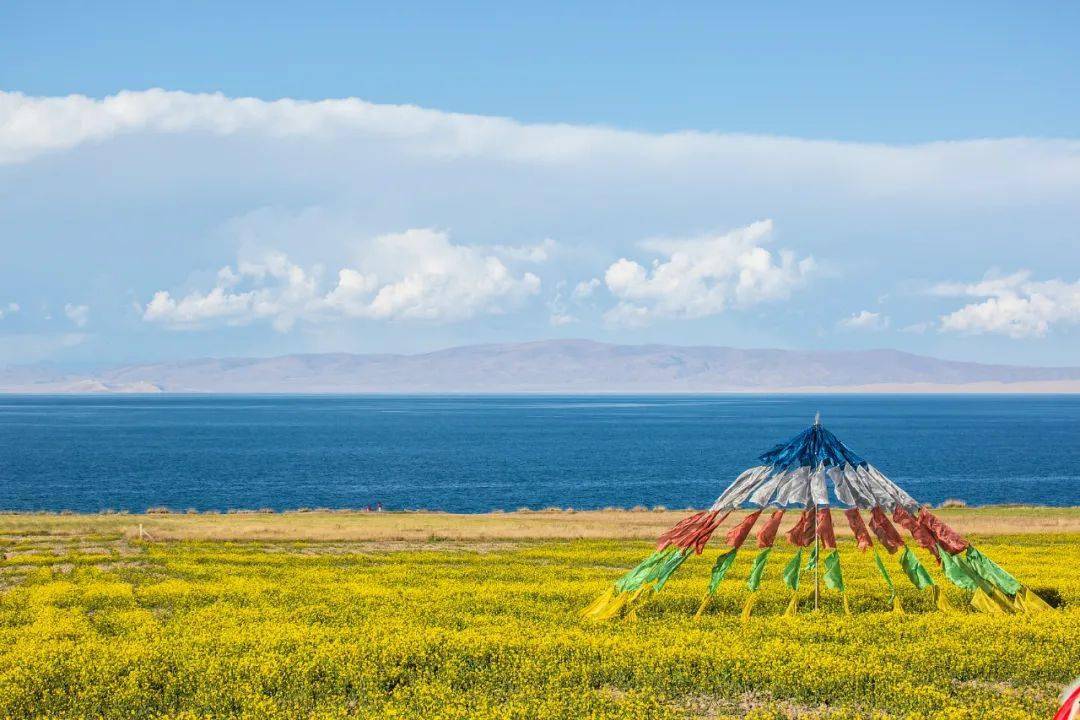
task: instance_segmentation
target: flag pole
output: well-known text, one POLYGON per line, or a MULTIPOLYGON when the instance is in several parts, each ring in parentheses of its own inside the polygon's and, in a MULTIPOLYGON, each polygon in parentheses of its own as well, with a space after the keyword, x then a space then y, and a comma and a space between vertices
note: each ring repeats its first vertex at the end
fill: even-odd
MULTIPOLYGON (((818 505, 815 499, 814 507, 815 511, 814 516, 814 539, 815 543, 814 556, 815 561, 814 566, 814 608, 816 612, 819 608, 819 567, 821 562, 820 555, 820 548, 818 514, 818 505)), ((815 412, 814 425, 816 427, 820 426, 820 412, 815 412)))
POLYGON ((815 502, 815 513, 814 517, 815 529, 815 547, 814 556, 815 560, 814 569, 814 607, 815 611, 819 609, 819 569, 821 561, 820 554, 819 525, 817 521, 817 515, 818 507, 815 502))

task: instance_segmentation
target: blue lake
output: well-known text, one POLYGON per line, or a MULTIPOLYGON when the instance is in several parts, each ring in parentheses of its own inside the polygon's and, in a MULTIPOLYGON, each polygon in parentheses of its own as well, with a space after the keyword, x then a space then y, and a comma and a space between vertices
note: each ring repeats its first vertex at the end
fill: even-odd
POLYGON ((1080 396, 823 396, 573 397, 21 396, 0 396, 0 510, 143 510, 154 505, 182 509, 361 507, 379 502, 387 509, 424 508, 463 512, 550 506, 588 508, 661 504, 677 508, 708 505, 760 453, 804 429, 820 410, 825 426, 918 499, 935 503, 954 497, 972 504, 1009 503, 1080 505, 1080 396))

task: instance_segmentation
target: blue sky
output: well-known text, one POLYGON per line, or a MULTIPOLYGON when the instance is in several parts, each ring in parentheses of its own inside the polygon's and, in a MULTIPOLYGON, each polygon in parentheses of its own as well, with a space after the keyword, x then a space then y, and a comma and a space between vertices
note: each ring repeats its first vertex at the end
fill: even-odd
POLYGON ((102 97, 122 89, 164 88, 274 98, 360 97, 375 102, 416 104, 450 111, 511 116, 523 121, 593 123, 653 131, 693 129, 868 141, 903 142, 1007 136, 1072 136, 1080 120, 1080 49, 1075 41, 1080 9, 1075 3, 905 3, 888 9, 861 3, 834 3, 808 11, 804 3, 685 3, 674 9, 655 3, 542 3, 510 10, 506 3, 223 3, 201 2, 145 3, 5 3, 0 48, 0 85, 43 96, 79 93, 102 97))
POLYGON ((463 343, 579 336, 603 340, 807 348, 892 347, 953 358, 1038 364, 1080 364, 1080 49, 1080 9, 1070 4, 913 6, 886 11, 836 4, 811 12, 793 3, 767 7, 560 5, 509 12, 505 4, 364 6, 349 4, 72 4, 8 3, 0 12, 0 362, 98 362, 315 351, 420 351, 463 343))

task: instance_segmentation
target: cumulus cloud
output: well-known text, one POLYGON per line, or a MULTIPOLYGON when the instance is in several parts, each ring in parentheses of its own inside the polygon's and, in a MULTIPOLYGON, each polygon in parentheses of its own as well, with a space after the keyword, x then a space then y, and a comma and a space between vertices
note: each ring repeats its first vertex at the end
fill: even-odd
POLYGON ((841 328, 852 330, 875 331, 881 331, 887 329, 890 324, 890 318, 879 313, 873 312, 867 310, 863 310, 839 321, 838 324, 841 328))
POLYGON ((938 284, 931 289, 931 293, 939 296, 985 298, 980 302, 971 303, 939 318, 941 331, 968 334, 996 333, 1015 338, 1044 337, 1054 325, 1080 323, 1080 280, 1071 283, 1057 279, 1041 281, 1032 280, 1030 271, 1020 271, 1009 275, 989 273, 980 281, 968 284, 951 282, 938 284))
POLYGON ((816 268, 812 256, 798 259, 792 251, 782 250, 775 254, 761 246, 768 238, 773 228, 771 220, 763 220, 724 234, 686 239, 652 239, 641 244, 642 248, 663 255, 664 259, 654 259, 648 269, 634 260, 622 258, 609 266, 604 275, 604 283, 619 302, 607 315, 608 320, 619 324, 642 325, 657 317, 695 318, 718 314, 731 305, 742 307, 789 297, 791 292, 805 284, 807 278, 816 268))
MULTIPOLYGON (((318 101, 274 100, 150 90, 104 97, 40 97, 0 92, 0 166, 28 188, 49 181, 50 194, 0 206, 20 235, 42 239, 13 249, 17 260, 0 267, 0 279, 14 296, 52 281, 42 257, 65 256, 78 267, 109 253, 120 286, 134 288, 147 321, 173 327, 258 323, 284 330, 298 323, 354 317, 446 321, 521 308, 519 335, 578 318, 584 335, 596 333, 601 316, 621 325, 646 325, 668 317, 702 317, 785 297, 811 277, 820 278, 830 257, 859 272, 830 288, 828 301, 804 307, 805 317, 777 313, 769 328, 728 323, 732 344, 769 342, 782 332, 794 342, 812 342, 808 328, 829 325, 861 304, 865 287, 885 288, 928 267, 959 267, 975 253, 1013 268, 1051 255, 1069 264, 1077 252, 1057 249, 1080 218, 1080 141, 1030 138, 901 144, 844 142, 706 132, 649 133, 569 124, 540 124, 347 99, 318 101), (461 258, 448 251, 442 262, 469 269, 423 272, 374 259, 374 241, 350 255, 353 242, 394 228, 451 227, 470 240, 461 258), (780 253, 763 237, 738 252, 708 247, 710 238, 690 238, 698 227, 733 227, 745 217, 773 217, 784 229, 798 255, 780 253), (561 293, 562 313, 523 300, 543 276, 545 291, 561 278, 572 279, 561 293), (219 239, 206 234, 207 224, 226 216, 244 219, 253 242, 225 225, 219 239), (651 234, 687 238, 691 248, 630 243, 651 234), (80 246, 66 230, 74 222, 101 238, 103 246, 80 246), (936 243, 924 232, 927 227, 964 228, 955 243, 936 243), (93 186, 93 202, 87 202, 87 184, 104 161, 120 170, 93 186), (317 217, 279 226, 278 216, 306 206, 317 217), (119 228, 105 222, 134 204, 146 209, 119 228), (227 265, 219 277, 201 277, 196 270, 227 265), (729 256, 729 260, 709 269, 711 256, 729 256), (45 210, 64 207, 64 223, 45 210), (1010 238, 1026 232, 1023 249, 1010 238), (32 268, 33 277, 19 278, 20 268, 32 268)), ((445 341, 465 342, 501 332, 486 321, 444 332, 445 341)), ((401 347, 400 332, 365 325, 366 347, 401 347)), ((690 341, 694 330, 673 324, 661 333, 667 341, 690 341)), ((149 351, 142 338, 117 338, 132 355, 149 351)), ((87 297, 100 291, 86 278, 65 297, 87 297)), ((214 352, 214 341, 192 339, 191 352, 214 352)), ((119 301, 93 307, 95 325, 119 301)), ((987 294, 955 304, 980 304, 1000 297, 987 294)), ((54 310, 63 306, 63 295, 47 297, 54 310)), ((958 317, 947 323, 950 331, 966 323, 958 317)))
POLYGON ((267 319, 280 331, 290 330, 298 320, 317 321, 343 317, 382 320, 423 320, 454 323, 481 314, 497 314, 540 289, 540 279, 532 273, 513 274, 502 260, 480 248, 452 243, 446 233, 431 229, 411 229, 401 233, 381 235, 362 246, 359 267, 341 267, 329 286, 322 281, 322 267, 303 268, 283 253, 273 251, 219 270, 215 286, 207 291, 194 291, 176 298, 169 290, 157 291, 143 310, 143 320, 184 328, 198 327, 213 320, 236 325, 267 319))
POLYGON ((78 327, 83 327, 88 323, 90 309, 87 305, 81 304, 75 304, 67 303, 64 307, 64 313, 69 320, 78 327))
POLYGON ((269 319, 278 331, 290 330, 297 318, 316 312, 320 304, 317 286, 321 268, 307 270, 291 262, 283 252, 268 252, 257 260, 241 260, 235 269, 227 266, 218 270, 216 286, 207 292, 193 291, 179 298, 164 290, 157 291, 143 310, 143 320, 184 328, 194 328, 211 321, 221 321, 231 325, 241 325, 262 319, 269 319), (242 290, 238 287, 245 283, 251 285, 252 289, 242 290))
POLYGON ((19 304, 15 302, 9 302, 6 306, 0 307, 0 320, 6 316, 13 315, 19 312, 21 308, 19 304))

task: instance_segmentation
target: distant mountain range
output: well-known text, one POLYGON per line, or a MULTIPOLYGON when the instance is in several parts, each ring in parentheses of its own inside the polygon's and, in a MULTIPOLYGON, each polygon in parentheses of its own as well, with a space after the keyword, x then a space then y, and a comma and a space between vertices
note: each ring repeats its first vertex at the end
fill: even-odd
POLYGON ((620 393, 773 392, 1080 392, 1080 367, 1030 367, 949 361, 892 350, 848 351, 803 351, 700 346, 618 345, 582 340, 555 340, 510 344, 471 345, 422 354, 311 354, 261 358, 205 359, 105 367, 92 372, 66 372, 40 365, 0 368, 0 392, 74 393, 79 392, 381 393, 620 393))

